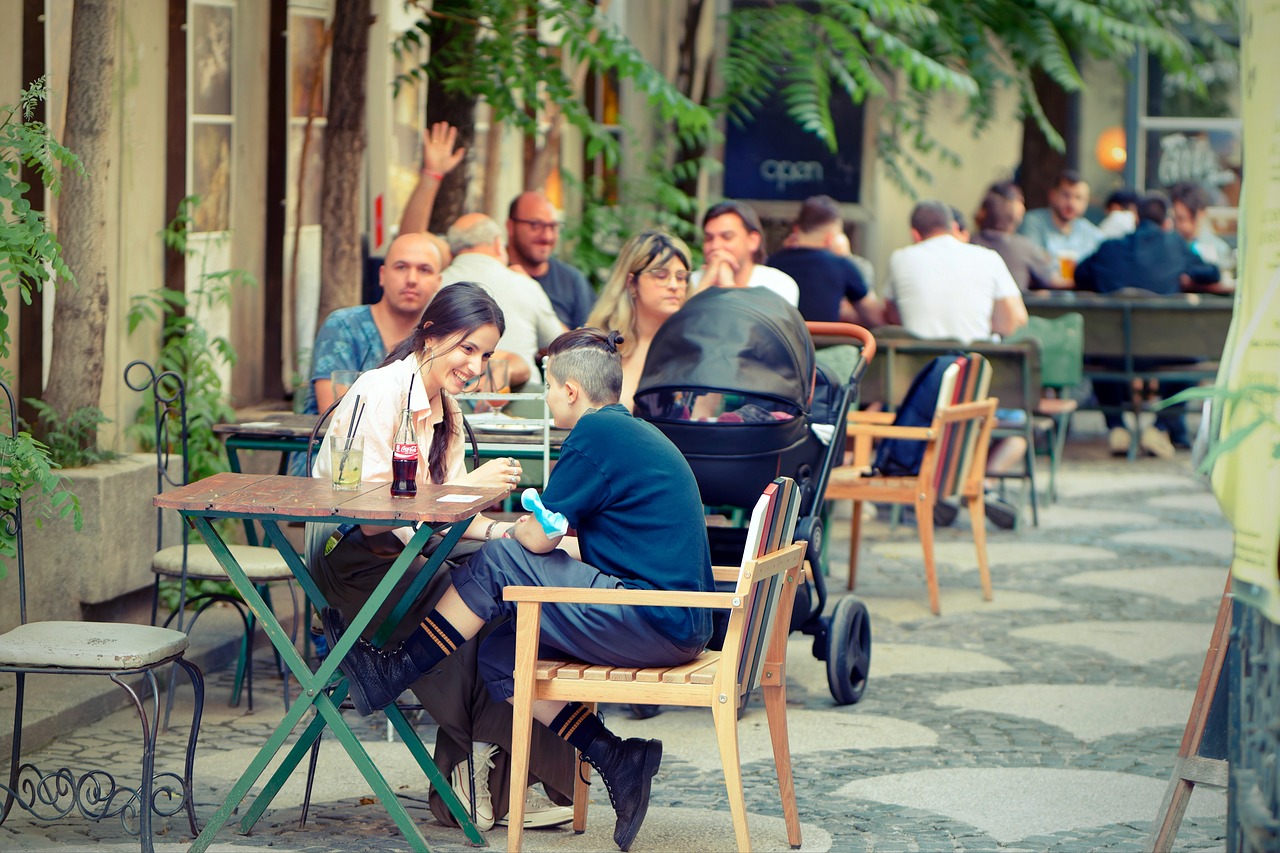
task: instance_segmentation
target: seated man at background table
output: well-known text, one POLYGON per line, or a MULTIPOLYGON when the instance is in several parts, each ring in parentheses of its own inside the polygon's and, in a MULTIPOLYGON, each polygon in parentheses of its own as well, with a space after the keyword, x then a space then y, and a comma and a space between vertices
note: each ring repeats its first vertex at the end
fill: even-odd
POLYGON ((1089 184, 1076 172, 1068 170, 1059 174, 1048 196, 1048 207, 1027 211, 1017 231, 1044 248, 1055 258, 1068 257, 1072 263, 1077 263, 1094 252, 1104 238, 1098 228, 1084 216, 1089 204, 1089 184))
MULTIPOLYGON (((963 342, 988 341, 1010 334, 1027 323, 1028 315, 1016 282, 1001 256, 989 249, 966 243, 956 237, 950 206, 934 199, 919 202, 912 211, 910 223, 914 244, 894 251, 890 256, 884 293, 888 323, 899 325, 918 337, 930 339, 956 339, 963 342)), ((1022 437, 1007 437, 992 444, 987 470, 989 474, 1005 474, 1024 462, 1027 446, 1022 437)), ((987 517, 1001 529, 1011 529, 1016 524, 1016 509, 989 493, 985 502, 987 517)), ((956 510, 951 504, 939 502, 935 509, 935 523, 945 527, 955 519, 956 510)))
POLYGON ((388 351, 413 331, 426 307, 441 285, 442 258, 434 242, 425 234, 401 234, 390 245, 379 273, 382 296, 377 303, 338 309, 325 318, 318 332, 312 355, 311 379, 303 412, 318 415, 327 410, 334 400, 331 376, 337 370, 369 371, 381 364, 388 351))
MULTIPOLYGON (((710 591, 714 588, 708 539, 697 481, 680 451, 651 424, 636 419, 618 403, 622 380, 618 333, 589 328, 562 334, 548 349, 547 401, 558 427, 571 430, 543 494, 546 508, 563 514, 577 535, 581 561, 558 547, 563 536, 549 537, 534 518, 523 516, 453 573, 453 583, 415 633, 391 651, 380 651, 361 639, 340 664, 358 711, 365 714, 390 704, 408 684, 435 668, 490 621, 515 616, 515 606, 502 599, 506 585, 710 591)), ((586 661, 613 666, 675 666, 697 657, 711 636, 710 612, 693 608, 630 608, 611 605, 543 604, 541 639, 548 654, 556 650, 586 661)), ((661 762, 662 744, 658 740, 620 739, 580 702, 539 700, 532 709, 535 718, 579 750, 601 775, 617 817, 614 839, 622 850, 628 850, 648 810, 651 782, 661 762)), ((479 647, 481 674, 495 698, 509 699, 514 695, 515 628, 510 620, 496 628, 479 647)), ((336 643, 345 629, 341 614, 328 608, 323 615, 328 641, 336 643)))
POLYGON ((792 276, 763 263, 765 259, 762 227, 759 217, 748 204, 727 199, 709 208, 703 218, 704 250, 704 267, 692 273, 690 295, 704 287, 764 287, 776 293, 791 305, 798 306, 799 288, 792 276))
POLYGON ((506 359, 510 365, 509 382, 513 390, 539 375, 535 368, 537 353, 566 329, 557 316, 545 291, 533 278, 507 267, 508 255, 503 241, 504 231, 492 218, 480 213, 468 213, 458 218, 448 230, 447 237, 455 258, 442 275, 443 286, 448 286, 460 281, 476 282, 492 295, 504 312, 507 324, 494 357, 506 359))
POLYGON ((558 318, 570 329, 583 326, 596 301, 596 294, 580 270, 552 256, 558 241, 561 224, 556 211, 545 194, 537 191, 529 191, 517 196, 510 205, 507 223, 509 264, 536 280, 547 294, 558 318))
POLYGON ((840 206, 830 196, 820 195, 809 198, 800 206, 787 246, 768 258, 769 265, 791 276, 799 287, 799 311, 808 321, 840 321, 857 323, 869 328, 884 324, 884 305, 870 289, 852 258, 835 252, 837 237, 844 235, 840 206))
MULTIPOLYGON (((1105 241, 1093 255, 1083 261, 1076 269, 1076 289, 1108 293, 1130 288, 1163 295, 1175 295, 1197 286, 1210 285, 1219 280, 1219 268, 1202 260, 1171 227, 1169 199, 1161 192, 1151 192, 1139 204, 1137 229, 1123 238, 1105 241)), ((1179 405, 1158 412, 1155 424, 1140 431, 1139 446, 1149 454, 1163 458, 1173 457, 1175 447, 1190 447, 1184 416, 1184 406, 1179 405)), ((1124 381, 1094 380, 1094 393, 1103 409, 1112 453, 1119 455, 1129 452, 1130 438, 1121 413, 1131 390, 1124 381)), ((1164 382, 1164 392, 1168 397, 1186 387, 1187 383, 1164 382)), ((1152 366, 1152 362, 1144 360, 1141 365, 1152 366)))
POLYGON ((1033 289, 1070 287, 1070 283, 1061 278, 1058 262, 1043 248, 1016 232, 1016 204, 1005 194, 992 190, 985 194, 974 220, 981 223, 980 230, 971 236, 971 244, 990 249, 1000 255, 1020 289, 1025 292, 1033 289))

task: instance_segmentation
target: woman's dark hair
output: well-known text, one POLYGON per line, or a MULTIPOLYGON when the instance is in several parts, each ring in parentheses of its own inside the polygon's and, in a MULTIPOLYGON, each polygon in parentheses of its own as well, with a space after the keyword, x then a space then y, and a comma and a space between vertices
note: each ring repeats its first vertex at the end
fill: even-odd
MULTIPOLYGON (((468 335, 486 325, 495 325, 501 337, 505 330, 505 318, 496 301, 480 285, 470 282, 460 282, 440 289, 426 308, 418 325, 411 335, 392 348, 381 366, 385 366, 415 354, 424 355, 430 360, 449 351, 468 335), (435 341, 437 345, 453 339, 448 348, 432 348, 428 341, 435 341)), ((428 454, 428 468, 432 482, 443 483, 447 474, 447 450, 457 433, 453 420, 449 415, 450 406, 456 406, 441 389, 441 404, 445 414, 434 434, 428 454)))
POLYGON ((992 190, 985 195, 975 219, 981 222, 982 229, 1003 232, 1013 232, 1014 216, 1011 202, 1009 198, 992 190))

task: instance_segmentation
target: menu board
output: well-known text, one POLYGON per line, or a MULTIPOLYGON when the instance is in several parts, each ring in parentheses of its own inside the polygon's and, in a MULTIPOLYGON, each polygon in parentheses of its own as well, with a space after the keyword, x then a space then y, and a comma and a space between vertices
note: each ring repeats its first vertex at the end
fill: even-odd
POLYGON ((1258 389, 1252 400, 1223 405, 1218 440, 1228 440, 1251 428, 1244 440, 1217 459, 1212 478, 1215 492, 1234 529, 1233 590, 1238 599, 1253 606, 1274 623, 1280 623, 1280 576, 1277 571, 1280 554, 1280 335, 1280 148, 1274 141, 1280 138, 1280 56, 1273 46, 1280 41, 1280 0, 1251 4, 1242 45, 1244 144, 1250 182, 1241 204, 1239 282, 1232 325, 1219 374, 1219 390, 1229 393, 1249 388, 1258 389))

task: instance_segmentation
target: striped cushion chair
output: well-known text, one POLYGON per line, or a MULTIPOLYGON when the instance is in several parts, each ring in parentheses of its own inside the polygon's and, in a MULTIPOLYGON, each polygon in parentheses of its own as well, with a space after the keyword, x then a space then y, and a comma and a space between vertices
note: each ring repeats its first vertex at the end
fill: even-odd
POLYGON ((989 363, 980 355, 969 353, 949 369, 941 387, 933 421, 928 427, 893 426, 894 414, 885 412, 850 412, 847 434, 853 445, 853 463, 833 469, 824 495, 828 500, 849 499, 854 501, 851 536, 848 589, 855 587, 861 533, 862 501, 914 506, 922 549, 931 612, 941 615, 934 551, 933 508, 941 498, 958 498, 968 506, 976 549, 984 600, 993 598, 987 556, 983 481, 997 401, 987 395, 991 372, 989 363), (872 440, 890 438, 924 441, 926 450, 917 475, 881 476, 871 470, 872 440))
MULTIPOLYGON (((795 593, 804 571, 805 541, 792 543, 799 509, 799 489, 793 480, 780 477, 767 487, 753 511, 743 562, 736 568, 715 567, 716 580, 737 581, 734 592, 683 592, 654 590, 505 587, 504 599, 518 603, 511 785, 514 791, 524 790, 527 777, 533 701, 539 699, 581 701, 594 709, 596 702, 637 703, 708 707, 712 712, 738 850, 750 851, 738 746, 737 710, 750 690, 762 686, 789 844, 797 849, 802 842, 791 767, 786 717, 785 666, 786 642, 795 593), (570 661, 537 659, 541 604, 555 602, 602 603, 642 606, 702 607, 729 610, 730 619, 722 651, 706 651, 693 661, 673 668, 622 668, 570 661)), ((508 851, 519 851, 522 842, 524 801, 519 796, 512 800, 509 818, 508 851)), ((575 791, 574 831, 585 831, 587 800, 586 763, 582 763, 575 791)))

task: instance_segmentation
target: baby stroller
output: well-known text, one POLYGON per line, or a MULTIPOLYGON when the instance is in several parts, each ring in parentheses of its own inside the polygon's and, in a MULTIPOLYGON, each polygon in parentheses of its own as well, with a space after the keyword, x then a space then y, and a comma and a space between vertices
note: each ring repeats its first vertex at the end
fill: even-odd
MULTIPOLYGON (((849 377, 841 378, 817 364, 812 336, 799 312, 766 288, 710 289, 696 295, 662 325, 651 344, 635 397, 635 415, 658 427, 683 453, 696 476, 704 505, 748 511, 765 486, 778 476, 793 477, 801 488, 801 504, 795 539, 808 541, 807 557, 815 570, 805 589, 798 590, 791 627, 813 637, 813 655, 826 663, 829 686, 837 704, 853 704, 861 698, 869 672, 871 644, 870 620, 864 603, 852 596, 845 597, 824 617, 827 595, 821 563, 823 547, 823 497, 830 470, 843 461, 846 412, 856 398, 858 382, 875 348, 874 338, 864 328, 844 323, 814 324, 816 333, 863 341, 863 349, 849 377)), ((746 528, 713 526, 707 528, 715 565, 734 565, 742 558, 746 528)))

